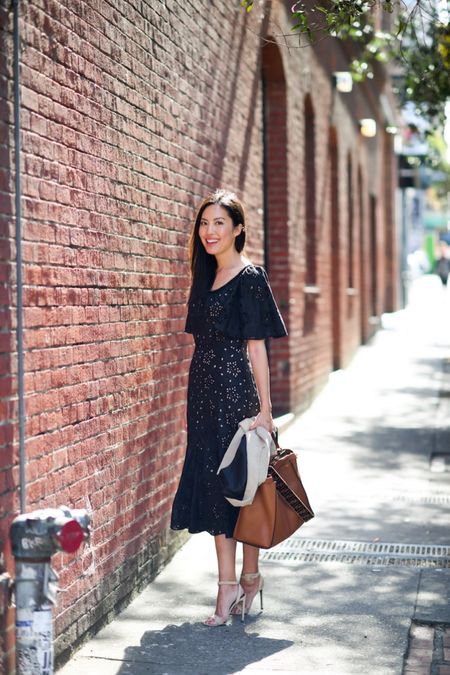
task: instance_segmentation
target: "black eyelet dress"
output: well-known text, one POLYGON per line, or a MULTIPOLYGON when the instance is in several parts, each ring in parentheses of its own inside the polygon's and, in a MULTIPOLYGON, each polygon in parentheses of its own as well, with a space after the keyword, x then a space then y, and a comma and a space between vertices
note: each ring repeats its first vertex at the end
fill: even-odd
POLYGON ((259 398, 247 354, 247 340, 286 336, 287 332, 271 291, 265 270, 260 266, 248 265, 226 284, 190 303, 185 331, 194 334, 195 348, 189 372, 187 409, 187 446, 184 465, 172 509, 171 528, 177 530, 186 528, 192 533, 206 531, 213 535, 223 534, 232 537, 239 509, 230 505, 223 496, 216 473, 222 458, 241 420, 259 413, 259 398))

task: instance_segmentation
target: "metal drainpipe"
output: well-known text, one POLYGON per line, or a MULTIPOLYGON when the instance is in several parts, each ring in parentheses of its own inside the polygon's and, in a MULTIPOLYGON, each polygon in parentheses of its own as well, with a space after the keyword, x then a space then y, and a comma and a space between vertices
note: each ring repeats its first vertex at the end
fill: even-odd
POLYGON ((19 470, 20 504, 21 512, 24 513, 26 509, 25 446, 25 416, 24 393, 23 324, 23 289, 22 266, 22 234, 21 211, 21 173, 20 152, 21 148, 20 139, 20 44, 19 17, 19 0, 13 0, 13 32, 14 54, 14 117, 15 139, 15 213, 16 235, 16 264, 17 286, 17 349, 18 371, 18 403, 19 425, 19 470))
MULTIPOLYGON (((268 184, 268 163, 267 140, 267 123, 266 116, 267 112, 266 89, 266 84, 264 74, 262 74, 261 82, 262 86, 262 143, 263 165, 263 227, 264 267, 269 275, 270 260, 269 255, 269 222, 268 209, 269 205, 268 184)), ((266 338, 265 343, 270 366, 271 355, 270 351, 270 340, 266 338)))
POLYGON ((263 74, 261 79, 262 83, 262 134, 263 168, 263 226, 264 248, 264 266, 269 274, 269 235, 268 208, 269 204, 268 189, 268 174, 267 141, 266 104, 266 85, 264 76, 263 74))

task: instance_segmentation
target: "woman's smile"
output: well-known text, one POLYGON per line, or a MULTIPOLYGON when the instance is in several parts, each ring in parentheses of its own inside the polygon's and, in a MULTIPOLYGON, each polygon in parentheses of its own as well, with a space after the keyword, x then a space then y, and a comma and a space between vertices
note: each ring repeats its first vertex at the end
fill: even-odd
POLYGON ((221 239, 214 238, 216 239, 210 238, 205 238, 201 240, 207 252, 212 253, 212 250, 219 244, 220 240, 221 239))

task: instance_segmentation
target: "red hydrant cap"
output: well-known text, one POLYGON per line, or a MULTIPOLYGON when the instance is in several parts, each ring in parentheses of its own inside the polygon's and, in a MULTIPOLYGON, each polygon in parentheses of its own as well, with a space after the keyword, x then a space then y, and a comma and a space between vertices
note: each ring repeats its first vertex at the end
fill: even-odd
POLYGON ((83 529, 80 524, 75 520, 70 520, 64 524, 56 535, 56 538, 63 552, 72 553, 76 551, 84 540, 84 534, 83 529))

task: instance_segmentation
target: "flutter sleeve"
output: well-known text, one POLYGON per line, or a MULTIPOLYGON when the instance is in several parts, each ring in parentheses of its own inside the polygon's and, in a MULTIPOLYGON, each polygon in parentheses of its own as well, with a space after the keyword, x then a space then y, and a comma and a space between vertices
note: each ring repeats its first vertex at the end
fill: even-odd
POLYGON ((261 267, 251 265, 241 275, 238 294, 239 300, 240 338, 245 339, 263 339, 271 337, 276 338, 287 336, 287 331, 285 325, 275 301, 268 279, 266 271, 261 267))

